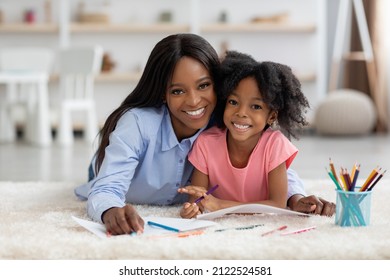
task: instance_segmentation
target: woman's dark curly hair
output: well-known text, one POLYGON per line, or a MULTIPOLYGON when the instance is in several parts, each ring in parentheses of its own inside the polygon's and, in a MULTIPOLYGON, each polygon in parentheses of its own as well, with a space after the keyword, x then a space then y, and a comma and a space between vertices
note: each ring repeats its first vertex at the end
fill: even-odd
MULTIPOLYGON (((223 120, 223 114, 228 96, 230 95, 242 80, 248 77, 254 77, 257 83, 263 99, 270 109, 277 111, 277 124, 281 131, 289 138, 298 138, 296 134, 297 130, 301 130, 307 123, 305 114, 309 105, 308 101, 301 90, 301 85, 298 79, 292 72, 291 68, 285 65, 273 62, 258 62, 249 55, 229 50, 221 64, 221 68, 219 86, 217 87, 219 99, 215 113, 216 123, 221 128, 225 127, 223 120)), ((269 128, 266 125, 265 129, 269 128)))

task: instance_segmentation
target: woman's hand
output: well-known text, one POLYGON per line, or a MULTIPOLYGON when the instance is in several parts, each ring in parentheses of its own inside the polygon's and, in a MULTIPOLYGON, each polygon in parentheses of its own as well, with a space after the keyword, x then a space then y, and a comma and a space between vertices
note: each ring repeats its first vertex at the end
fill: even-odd
POLYGON ((297 194, 292 196, 289 200, 288 203, 291 210, 299 212, 306 213, 314 214, 324 216, 333 216, 335 212, 335 204, 324 199, 316 196, 312 195, 306 197, 297 194))
POLYGON ((126 205, 122 208, 116 207, 110 208, 103 213, 102 218, 103 222, 106 226, 107 232, 113 235, 129 234, 134 232, 138 234, 143 233, 144 226, 144 222, 142 218, 138 214, 134 207, 130 205, 126 205))

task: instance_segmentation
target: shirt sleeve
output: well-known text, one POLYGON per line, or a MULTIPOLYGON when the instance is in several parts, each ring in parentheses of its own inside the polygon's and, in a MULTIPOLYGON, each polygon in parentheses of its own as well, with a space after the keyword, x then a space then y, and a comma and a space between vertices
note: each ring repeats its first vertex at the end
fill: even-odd
POLYGON ((302 181, 299 177, 297 173, 297 172, 290 168, 288 170, 287 168, 288 186, 288 199, 292 196, 296 194, 300 194, 306 196, 305 189, 304 191, 304 186, 302 181))
POLYGON ((277 166, 282 162, 286 163, 288 183, 288 198, 296 194, 300 194, 306 196, 304 189, 303 183, 296 172, 293 169, 289 168, 296 155, 298 151, 296 147, 280 132, 272 133, 272 141, 269 141, 272 151, 270 158, 270 171, 277 166))
POLYGON ((89 216, 95 221, 102 222, 101 217, 102 213, 108 209, 114 207, 123 207, 125 204, 125 198, 139 162, 139 156, 142 151, 144 143, 141 130, 139 126, 137 117, 131 113, 127 113, 119 120, 115 129, 111 134, 109 140, 109 144, 105 151, 105 156, 100 169, 97 175, 91 182, 91 188, 88 195, 87 210, 89 216))
POLYGON ((208 154, 206 150, 205 140, 206 138, 204 134, 200 134, 199 136, 194 143, 194 144, 190 152, 189 151, 188 159, 190 162, 196 169, 205 174, 208 175, 207 154, 208 154))

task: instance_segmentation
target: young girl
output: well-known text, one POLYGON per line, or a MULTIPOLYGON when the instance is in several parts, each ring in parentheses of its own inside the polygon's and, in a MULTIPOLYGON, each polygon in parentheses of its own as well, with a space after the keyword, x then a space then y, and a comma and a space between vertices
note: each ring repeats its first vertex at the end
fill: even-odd
MULTIPOLYGON (((191 179, 191 186, 179 189, 180 193, 187 193, 191 195, 190 203, 200 196, 206 197, 199 204, 202 208, 213 211, 245 203, 259 203, 282 208, 286 208, 287 194, 287 171, 297 153, 297 148, 286 138, 291 136, 295 137, 296 130, 306 125, 305 114, 305 109, 309 107, 308 102, 301 90, 299 81, 293 74, 290 68, 281 64, 270 62, 257 62, 247 55, 232 51, 227 53, 221 67, 223 81, 220 90, 225 96, 221 97, 221 106, 218 106, 216 116, 218 127, 213 127, 203 132, 196 141, 192 150, 189 155, 189 161, 194 165, 195 169, 191 179), (206 196, 205 191, 218 183, 219 187, 211 194, 206 196), (287 136, 283 136, 281 129, 287 136)), ((185 203, 181 211, 181 217, 191 218, 197 215, 199 209, 197 204, 185 203)))
MULTIPOLYGON (((183 203, 188 200, 188 196, 176 192, 179 187, 187 185, 194 167, 188 162, 187 156, 196 138, 207 127, 216 104, 217 98, 214 88, 214 83, 219 72, 220 61, 214 48, 202 37, 192 34, 174 34, 166 37, 156 44, 151 53, 139 82, 135 88, 108 118, 101 132, 101 141, 90 167, 90 181, 76 188, 75 193, 81 199, 87 199, 87 213, 93 220, 104 223, 108 231, 115 235, 143 231, 144 222, 132 204, 169 205, 183 203)), ((294 209, 303 212, 312 211, 312 207, 317 207, 321 214, 327 203, 319 200, 315 196, 303 197, 303 186, 295 173, 289 173, 289 186, 292 197, 289 201, 294 209)))

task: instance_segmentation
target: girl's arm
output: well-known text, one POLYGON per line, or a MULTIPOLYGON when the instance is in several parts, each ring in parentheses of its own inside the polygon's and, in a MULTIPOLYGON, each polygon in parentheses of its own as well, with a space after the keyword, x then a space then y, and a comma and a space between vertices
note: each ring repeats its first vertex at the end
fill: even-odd
MULTIPOLYGON (((195 199, 199 197, 204 196, 204 198, 198 205, 202 208, 206 209, 209 211, 214 211, 226 208, 244 204, 249 204, 240 202, 228 200, 224 200, 216 198, 212 195, 205 195, 207 189, 199 186, 208 186, 208 177, 204 174, 197 170, 193 174, 192 185, 185 188, 181 189, 181 192, 190 194, 190 202, 192 203, 195 199)), ((268 205, 281 208, 286 208, 287 194, 287 172, 285 163, 283 163, 271 171, 270 171, 268 175, 269 195, 269 199, 261 201, 255 201, 250 203, 256 203, 268 205)))
POLYGON ((268 205, 281 208, 286 208, 288 183, 286 166, 285 161, 278 166, 272 170, 268 174, 268 178, 269 198, 268 200, 260 201, 259 203, 268 205))
MULTIPOLYGON (((207 175, 195 169, 191 181, 192 185, 179 189, 179 192, 188 193, 190 196, 189 202, 192 203, 199 197, 204 196, 204 199, 197 204, 202 208, 206 209, 209 211, 214 211, 230 207, 245 204, 249 204, 240 202, 215 198, 212 194, 208 195, 205 194, 208 188, 209 181, 207 175)), ((268 173, 269 199, 261 201, 250 202, 268 205, 281 208, 286 208, 287 194, 287 186, 288 186, 286 165, 284 162, 268 173)), ((195 211, 199 211, 198 205, 191 204, 193 208, 185 204, 182 209, 181 214, 186 210, 184 207, 188 208, 188 212, 194 213, 195 211)))
MULTIPOLYGON (((179 189, 179 192, 186 193, 190 195, 189 202, 192 203, 198 198, 203 196, 205 198, 196 205, 193 206, 199 211, 207 210, 210 211, 214 211, 225 208, 238 205, 243 204, 235 201, 223 200, 216 198, 212 195, 206 195, 206 193, 209 188, 209 179, 207 175, 196 169, 195 169, 191 178, 191 185, 184 188, 179 189)), ((182 214, 185 207, 189 208, 189 206, 185 204, 182 209, 181 214, 182 214)))

